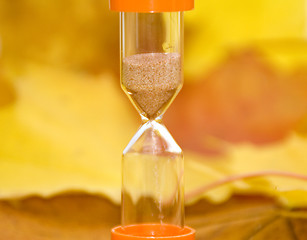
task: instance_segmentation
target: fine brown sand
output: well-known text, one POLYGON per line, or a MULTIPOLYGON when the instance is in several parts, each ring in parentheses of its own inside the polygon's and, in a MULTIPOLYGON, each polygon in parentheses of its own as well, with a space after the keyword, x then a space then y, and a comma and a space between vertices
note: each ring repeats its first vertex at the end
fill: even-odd
POLYGON ((155 118, 162 114, 164 109, 166 108, 172 99, 182 82, 181 73, 181 58, 179 53, 147 53, 145 54, 138 54, 127 57, 123 59, 122 74, 122 83, 128 92, 130 96, 142 113, 148 118, 155 118))

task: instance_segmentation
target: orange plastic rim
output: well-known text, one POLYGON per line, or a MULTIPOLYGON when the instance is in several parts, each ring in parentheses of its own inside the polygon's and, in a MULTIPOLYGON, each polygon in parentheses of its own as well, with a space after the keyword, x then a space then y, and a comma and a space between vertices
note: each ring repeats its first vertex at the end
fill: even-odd
POLYGON ((183 11, 192 10, 194 7, 194 0, 110 0, 110 9, 114 11, 125 12, 170 12, 183 11))
POLYGON ((136 225, 131 225, 123 227, 119 226, 112 229, 111 234, 111 240, 151 240, 155 239, 168 240, 195 240, 195 230, 191 228, 187 227, 181 228, 177 226, 173 225, 161 224, 140 224, 136 225))

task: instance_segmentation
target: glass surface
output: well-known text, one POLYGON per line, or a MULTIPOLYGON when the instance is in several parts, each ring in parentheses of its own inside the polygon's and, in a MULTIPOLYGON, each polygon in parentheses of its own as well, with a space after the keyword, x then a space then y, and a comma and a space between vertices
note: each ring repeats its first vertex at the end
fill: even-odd
POLYGON ((154 121, 149 121, 142 126, 124 151, 123 164, 123 184, 122 221, 123 225, 127 225, 137 223, 156 223, 171 224, 183 226, 184 212, 183 177, 183 155, 181 150, 163 125, 154 121))
POLYGON ((154 119, 162 115, 178 93, 182 87, 183 81, 182 61, 183 47, 183 13, 174 12, 172 13, 121 13, 121 85, 124 91, 143 118, 150 119, 154 119))
POLYGON ((182 71, 182 53, 183 39, 182 13, 121 13, 121 86, 142 117, 143 124, 125 149, 123 154, 122 221, 123 226, 138 224, 169 224, 184 227, 183 162, 183 155, 181 150, 161 121, 163 114, 182 87, 183 82, 182 71))

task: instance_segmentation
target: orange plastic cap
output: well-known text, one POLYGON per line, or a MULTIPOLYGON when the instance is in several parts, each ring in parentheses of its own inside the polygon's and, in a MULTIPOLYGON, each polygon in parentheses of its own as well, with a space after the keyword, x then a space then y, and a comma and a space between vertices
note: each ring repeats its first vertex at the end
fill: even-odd
POLYGON ((167 240, 195 240, 195 230, 191 228, 187 227, 181 228, 177 226, 173 225, 163 224, 139 224, 137 225, 131 225, 123 227, 119 226, 112 229, 111 234, 111 239, 114 240, 152 240, 156 239, 167 240))
POLYGON ((191 10, 194 8, 194 0, 110 0, 110 9, 114 11, 125 12, 175 12, 191 10))

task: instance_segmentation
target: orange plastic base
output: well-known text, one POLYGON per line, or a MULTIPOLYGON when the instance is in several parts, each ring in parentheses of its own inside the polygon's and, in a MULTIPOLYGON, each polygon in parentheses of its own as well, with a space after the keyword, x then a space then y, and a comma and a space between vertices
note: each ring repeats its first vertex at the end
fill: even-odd
POLYGON ((191 228, 187 227, 181 228, 177 226, 173 225, 161 224, 137 224, 139 225, 120 226, 113 228, 111 232, 111 240, 146 240, 150 239, 151 240, 155 239, 172 240, 195 240, 195 230, 191 228))

